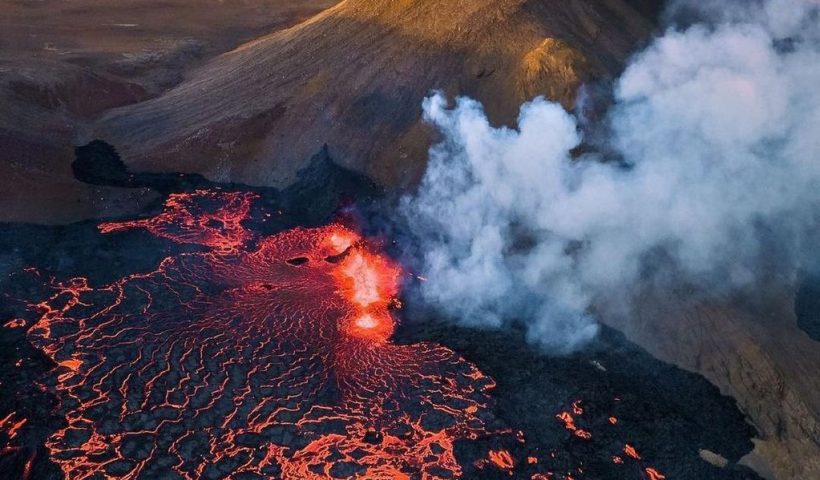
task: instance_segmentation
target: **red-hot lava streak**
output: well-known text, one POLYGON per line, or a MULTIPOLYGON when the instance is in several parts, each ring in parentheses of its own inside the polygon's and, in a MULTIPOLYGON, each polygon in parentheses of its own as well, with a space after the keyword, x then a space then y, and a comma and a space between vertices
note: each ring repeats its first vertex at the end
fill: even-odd
POLYGON ((141 220, 105 223, 99 225, 99 230, 103 233, 117 232, 134 228, 145 228, 154 235, 181 243, 198 244, 211 247, 222 252, 237 252, 254 236, 240 223, 249 216, 252 203, 257 196, 251 193, 229 193, 201 190, 191 194, 185 193, 171 194, 165 202, 165 211, 154 217, 141 220))
POLYGON ((29 339, 59 365, 56 388, 68 426, 59 430, 47 441, 52 457, 69 479, 95 478, 103 471, 107 477, 136 478, 142 475, 196 479, 210 474, 232 478, 242 473, 266 477, 304 480, 334 477, 378 479, 448 478, 462 474, 454 454, 454 441, 489 434, 485 420, 493 381, 451 350, 434 344, 397 345, 390 342, 401 270, 354 231, 339 225, 310 229, 298 228, 265 238, 256 238, 241 225, 249 210, 253 194, 198 192, 170 196, 163 214, 146 220, 100 225, 102 233, 140 227, 165 238, 212 247, 211 251, 167 257, 155 271, 130 275, 109 285, 93 288, 84 277, 54 284, 54 295, 36 306, 42 315, 29 332, 29 339))

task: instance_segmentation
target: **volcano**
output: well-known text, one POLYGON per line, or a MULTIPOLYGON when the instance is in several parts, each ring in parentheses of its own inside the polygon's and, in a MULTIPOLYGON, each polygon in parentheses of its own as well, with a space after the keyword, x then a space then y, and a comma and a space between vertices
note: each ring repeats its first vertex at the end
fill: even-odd
MULTIPOLYGON (((161 214, 144 220, 99 224, 102 235, 120 235, 139 228, 175 243, 203 246, 205 250, 166 257, 151 271, 133 273, 96 288, 85 277, 46 280, 39 270, 29 269, 32 279, 44 282, 49 296, 31 307, 39 313, 27 330, 28 341, 56 364, 53 388, 65 426, 52 431, 46 442, 50 458, 68 478, 124 477, 201 478, 232 476, 297 479, 320 478, 460 478, 464 472, 455 450, 463 442, 494 439, 501 444, 466 466, 512 473, 518 462, 525 463, 532 479, 553 478, 555 452, 541 460, 531 451, 526 462, 512 455, 502 442, 526 444, 524 432, 513 429, 492 414, 495 381, 449 348, 427 342, 400 344, 392 342, 401 270, 356 232, 339 224, 313 229, 296 228, 262 238, 243 228, 256 194, 199 190, 169 197, 161 214)), ((554 416, 574 438, 589 442, 593 435, 574 424, 585 413, 580 399, 554 416)), ((635 461, 650 479, 667 478, 626 442, 622 452, 613 451, 612 466, 635 461)), ((12 442, 27 420, 11 415, 4 419, 5 434, 12 442)), ((20 475, 30 479, 33 457, 28 458, 20 475)), ((12 327, 26 326, 29 320, 22 319, 12 327)), ((606 419, 614 428, 616 416, 606 419)))
POLYGON ((12 273, 2 285, 10 301, 4 307, 4 341, 17 346, 5 350, 2 382, 17 393, 3 397, 0 433, 7 445, 0 453, 0 465, 9 478, 276 478, 289 479, 498 478, 551 479, 610 478, 663 479, 691 469, 720 478, 758 478, 739 464, 722 470, 704 463, 695 452, 705 447, 736 463, 751 447, 751 430, 732 402, 700 378, 660 364, 616 334, 607 333, 596 348, 566 359, 546 359, 516 334, 467 332, 423 320, 405 321, 401 286, 421 281, 388 256, 383 241, 362 236, 351 217, 315 213, 316 195, 337 195, 331 205, 352 192, 367 196, 369 181, 322 158, 315 158, 293 189, 281 191, 214 184, 200 177, 177 174, 133 174, 118 169, 113 150, 98 143, 80 150, 75 170, 85 180, 174 192, 140 218, 7 230, 2 241, 13 242, 23 233, 34 240, 21 255, 30 264, 12 273), (339 186, 300 196, 319 178, 335 178, 339 186), (698 404, 677 401, 682 391, 697 394, 698 404), (64 235, 56 251, 41 239, 64 235), (650 376, 636 376, 635 369, 650 366, 650 376), (322 227, 295 226, 313 221, 322 227))
MULTIPOLYGON (((772 266, 792 244, 760 246, 765 269, 731 271, 741 277, 764 277, 749 293, 695 292, 687 280, 643 284, 635 291, 598 295, 586 310, 599 334, 580 349, 553 356, 535 345, 518 317, 493 329, 471 328, 420 300, 417 292, 436 282, 413 258, 415 233, 399 219, 396 198, 412 199, 444 132, 423 120, 423 100, 440 91, 444 103, 467 95, 503 137, 516 131, 521 104, 542 96, 569 118, 584 141, 567 153, 568 162, 578 166, 588 154, 624 176, 636 166, 595 141, 609 133, 619 77, 646 44, 699 20, 695 14, 670 24, 661 8, 697 2, 641 0, 345 0, 208 2, 76 0, 72 2, 12 2, 0 8, 0 152, 0 383, 0 479, 402 479, 647 480, 682 479, 780 480, 816 478, 820 469, 820 363, 817 266, 808 263, 786 274, 772 266)), ((748 94, 748 85, 729 74, 716 80, 752 114, 770 104, 748 94)), ((509 255, 533 249, 534 233, 513 220, 509 255)), ((661 246, 641 276, 676 277, 661 246)), ((560 248, 561 261, 572 263, 587 241, 582 234, 560 248)), ((778 37, 772 48, 780 53, 797 51, 811 41, 778 37)), ((676 50, 665 54, 686 64, 698 51, 676 50)), ((719 108, 702 121, 722 132, 719 108)), ((502 193, 514 204, 526 191, 512 187, 502 193)), ((465 315, 473 305, 454 304, 447 312, 465 315)), ((674 153, 683 141, 674 137, 665 148, 674 153)), ((814 138, 803 138, 799 148, 815 148, 814 138)), ((740 127, 727 129, 728 136, 749 134, 740 127)), ((766 136, 759 149, 780 145, 766 136)), ((769 118, 754 128, 774 128, 769 118)), ((623 241, 640 243, 628 231, 623 241)))

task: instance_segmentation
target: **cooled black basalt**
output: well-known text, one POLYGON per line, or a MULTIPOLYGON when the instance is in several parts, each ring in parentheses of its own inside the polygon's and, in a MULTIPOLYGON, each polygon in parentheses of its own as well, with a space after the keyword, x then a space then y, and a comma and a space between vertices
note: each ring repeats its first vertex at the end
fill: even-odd
MULTIPOLYGON (((433 341, 448 346, 472 361, 498 383, 493 395, 497 403, 496 412, 501 419, 525 433, 526 443, 508 445, 521 459, 534 455, 558 474, 575 471, 581 466, 587 478, 604 479, 644 478, 637 464, 613 464, 613 455, 622 456, 625 443, 635 446, 640 454, 669 479, 761 479, 753 471, 735 462, 754 448, 751 439, 757 432, 745 419, 732 398, 721 395, 717 388, 700 376, 661 362, 627 340, 621 333, 605 327, 591 345, 571 355, 558 357, 545 356, 537 347, 527 344, 523 332, 461 328, 429 320, 404 323, 394 337, 399 342, 433 341), (570 409, 573 401, 582 401, 584 414, 577 418, 579 425, 593 434, 589 441, 573 436, 555 417, 556 413, 570 409), (717 468, 699 457, 700 448, 719 453, 731 462, 726 468, 717 468), (616 426, 609 423, 610 416, 618 420, 616 426)), ((504 472, 488 470, 476 471, 468 468, 466 478, 511 478, 504 472)), ((482 453, 465 443, 460 452, 465 459, 482 453)), ((532 471, 523 466, 515 472, 514 478, 529 479, 532 471)))

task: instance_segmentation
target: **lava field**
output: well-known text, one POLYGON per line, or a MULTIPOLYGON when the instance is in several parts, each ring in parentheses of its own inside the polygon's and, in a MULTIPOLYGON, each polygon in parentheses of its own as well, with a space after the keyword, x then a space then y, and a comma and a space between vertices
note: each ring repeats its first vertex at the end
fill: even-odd
POLYGON ((321 157, 303 174, 303 187, 283 192, 214 184, 182 175, 138 177, 125 171, 112 151, 101 144, 80 151, 74 170, 83 181, 154 188, 164 197, 140 218, 81 223, 59 227, 7 224, 0 242, 10 254, 2 258, 2 389, 15 392, 0 402, 0 477, 32 479, 172 478, 391 479, 520 478, 533 480, 721 478, 759 478, 736 462, 751 449, 753 431, 733 402, 699 377, 659 362, 607 328, 590 348, 560 359, 542 355, 516 332, 486 332, 450 326, 405 301, 402 291, 421 280, 388 255, 387 238, 364 236, 356 223, 337 208, 372 196, 368 183, 321 157), (731 465, 719 469, 699 458, 700 448, 720 453, 731 465), (88 178, 83 167, 92 164, 102 177, 88 178), (317 179, 333 179, 317 189, 317 179))

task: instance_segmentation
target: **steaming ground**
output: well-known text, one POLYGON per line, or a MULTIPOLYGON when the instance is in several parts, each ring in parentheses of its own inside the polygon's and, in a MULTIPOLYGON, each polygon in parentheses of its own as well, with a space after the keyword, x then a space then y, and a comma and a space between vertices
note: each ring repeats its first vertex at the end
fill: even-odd
POLYGON ((790 276, 807 262, 820 208, 820 89, 820 6, 804 0, 767 0, 759 2, 675 2, 669 11, 670 28, 633 59, 615 85, 614 102, 606 120, 606 141, 583 137, 578 119, 559 105, 539 98, 522 106, 517 129, 491 126, 478 102, 460 97, 451 109, 441 93, 424 100, 424 118, 440 131, 444 139, 431 149, 428 168, 417 194, 402 200, 401 209, 422 246, 421 265, 427 281, 419 287, 425 300, 463 324, 493 327, 524 320, 530 340, 558 353, 569 352, 594 336, 598 327, 588 313, 597 296, 633 290, 652 281, 694 285, 699 292, 722 293, 748 288, 775 274, 790 276), (589 153, 573 160, 571 151, 585 141, 615 154, 616 160, 589 153), (672 21, 706 17, 714 20, 677 27, 672 21))

